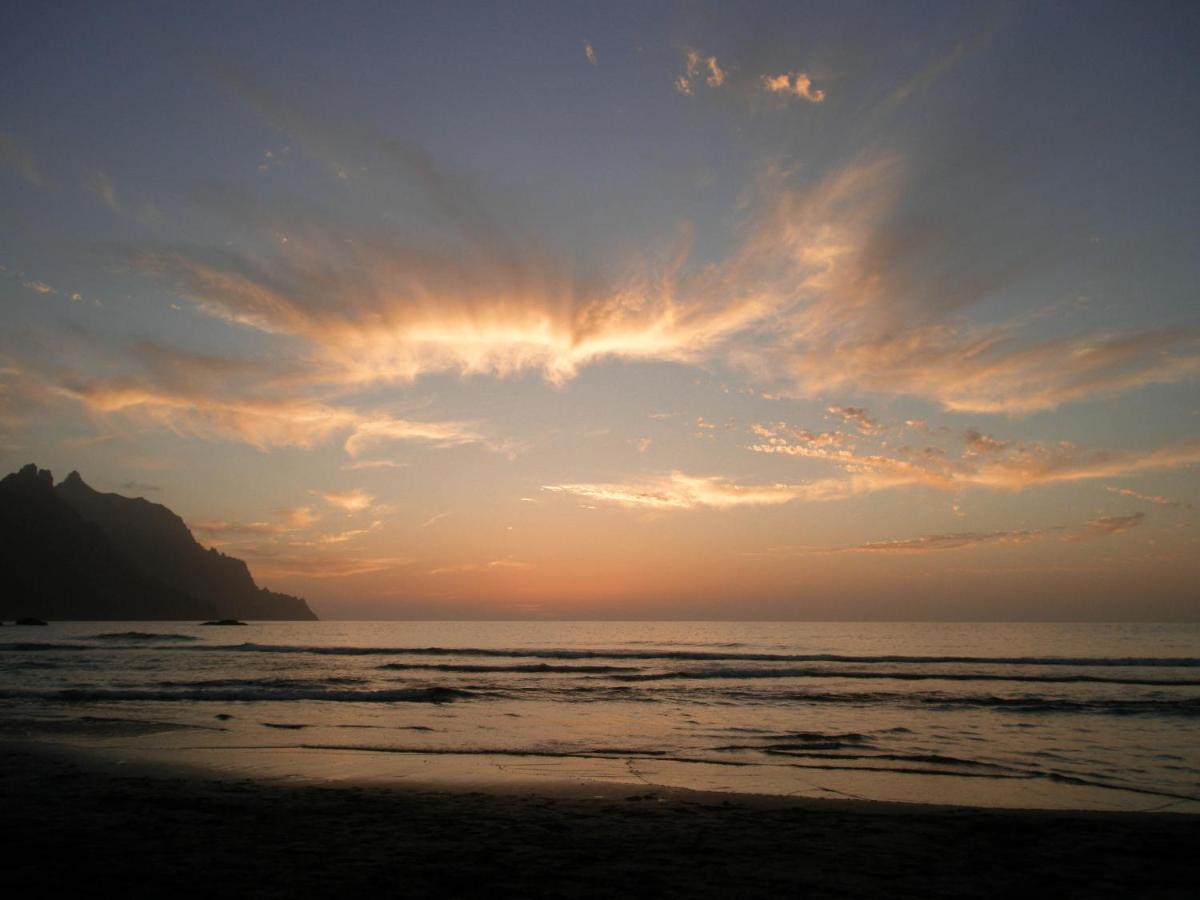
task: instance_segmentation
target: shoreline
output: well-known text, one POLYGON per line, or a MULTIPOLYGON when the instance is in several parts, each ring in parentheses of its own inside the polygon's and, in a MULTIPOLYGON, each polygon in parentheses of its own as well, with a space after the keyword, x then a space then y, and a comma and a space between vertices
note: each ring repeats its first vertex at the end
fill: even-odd
POLYGON ((0 743, 0 776, 8 883, 48 891, 108 886, 198 895, 218 890, 237 896, 313 896, 351 889, 387 889, 415 896, 765 896, 801 890, 814 895, 996 896, 1035 886, 1067 896, 1191 896, 1200 874, 1193 848, 1200 843, 1200 818, 1163 812, 1011 810, 702 792, 642 785, 552 782, 504 788, 479 784, 454 789, 423 783, 251 778, 162 762, 108 760, 76 745, 7 741, 0 743))

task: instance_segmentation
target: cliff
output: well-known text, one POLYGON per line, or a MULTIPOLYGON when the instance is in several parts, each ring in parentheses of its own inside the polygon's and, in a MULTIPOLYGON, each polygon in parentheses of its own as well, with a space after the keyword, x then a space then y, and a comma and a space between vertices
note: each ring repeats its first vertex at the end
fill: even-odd
POLYGON ((33 614, 48 619, 194 619, 315 620, 303 599, 258 588, 244 562, 198 544, 182 520, 167 507, 143 499, 96 492, 74 471, 55 488, 50 473, 30 465, 0 481, 0 558, 5 586, 0 604, 0 619, 33 614))

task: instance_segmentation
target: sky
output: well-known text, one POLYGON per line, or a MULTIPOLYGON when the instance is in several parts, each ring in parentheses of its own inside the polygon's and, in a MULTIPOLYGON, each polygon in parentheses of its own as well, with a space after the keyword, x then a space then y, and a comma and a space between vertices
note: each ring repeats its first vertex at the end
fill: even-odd
POLYGON ((0 23, 0 469, 31 463, 175 509, 202 543, 246 560, 260 585, 305 596, 322 618, 1200 620, 1200 303, 1200 70, 1195 64, 1200 7, 1182 3, 157 3, 6 4, 0 23))

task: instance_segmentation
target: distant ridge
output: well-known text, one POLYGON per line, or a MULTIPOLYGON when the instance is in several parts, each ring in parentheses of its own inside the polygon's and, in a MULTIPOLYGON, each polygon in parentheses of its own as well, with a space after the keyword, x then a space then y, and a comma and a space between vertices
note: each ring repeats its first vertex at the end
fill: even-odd
POLYGON ((253 620, 316 620, 303 599, 258 588, 244 562, 198 544, 182 520, 167 507, 142 499, 95 491, 74 471, 55 488, 51 473, 30 464, 0 480, 0 619, 35 616, 47 619, 120 620, 248 619, 253 620))

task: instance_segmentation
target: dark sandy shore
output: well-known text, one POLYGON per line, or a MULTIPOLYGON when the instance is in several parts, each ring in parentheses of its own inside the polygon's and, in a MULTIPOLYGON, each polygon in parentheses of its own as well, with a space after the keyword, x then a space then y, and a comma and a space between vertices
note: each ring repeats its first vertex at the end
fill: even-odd
POLYGON ((681 792, 645 794, 610 785, 600 798, 564 792, 540 794, 452 793, 393 788, 252 782, 158 769, 130 772, 42 744, 0 744, 0 882, 11 897, 94 895, 108 889, 126 896, 352 896, 378 892, 391 896, 653 897, 862 896, 911 897, 1009 896, 1031 892, 1053 897, 1193 897, 1200 880, 1200 816, 1147 813, 1008 812, 842 802, 806 802, 681 792))

